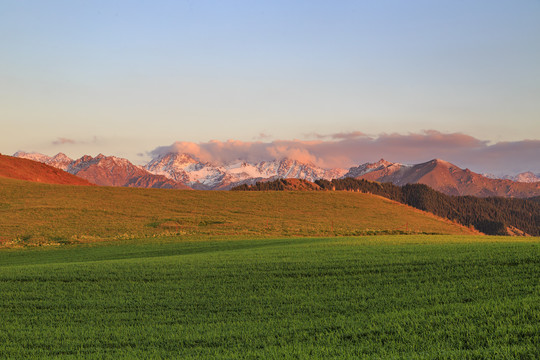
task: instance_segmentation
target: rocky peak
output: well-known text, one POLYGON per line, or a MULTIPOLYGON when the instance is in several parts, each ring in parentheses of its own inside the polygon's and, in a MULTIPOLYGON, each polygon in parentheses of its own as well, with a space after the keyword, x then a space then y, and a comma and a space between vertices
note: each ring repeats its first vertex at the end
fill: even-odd
POLYGON ((61 152, 57 153, 52 159, 57 159, 55 160, 62 161, 67 160, 72 161, 72 159, 70 158, 65 154, 61 152))
POLYGON ((378 171, 386 169, 390 169, 397 170, 404 166, 399 163, 393 163, 386 160, 382 158, 380 160, 374 163, 365 163, 360 165, 356 167, 351 167, 347 173, 342 177, 358 177, 366 174, 371 172, 378 171))
POLYGON ((194 158, 195 157, 191 155, 186 153, 168 153, 158 157, 154 160, 152 161, 164 162, 187 163, 194 163, 199 162, 199 160, 194 158))
POLYGON ((61 169, 65 171, 68 169, 73 160, 63 153, 59 153, 46 162, 46 164, 61 169))
POLYGON ((92 160, 93 158, 89 155, 85 155, 80 158, 74 161, 79 162, 87 162, 92 160))
POLYGON ((383 158, 380 159, 380 160, 372 164, 372 165, 381 166, 389 166, 395 164, 393 163, 388 161, 383 158))
POLYGON ((12 155, 14 156, 12 157, 24 158, 44 163, 52 158, 49 157, 49 156, 42 154, 34 152, 30 152, 18 151, 12 155))
POLYGON ((452 164, 444 160, 437 158, 430 161, 430 163, 433 163, 439 165, 449 166, 453 166, 452 164))

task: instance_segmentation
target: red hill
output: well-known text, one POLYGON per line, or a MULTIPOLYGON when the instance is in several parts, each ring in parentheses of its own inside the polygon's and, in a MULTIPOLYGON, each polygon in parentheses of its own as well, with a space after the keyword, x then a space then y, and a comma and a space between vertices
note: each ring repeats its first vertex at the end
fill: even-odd
POLYGON ((78 177, 56 168, 36 161, 4 155, 0 155, 0 177, 12 178, 22 180, 52 184, 77 185, 89 186, 94 185, 86 180, 78 177))

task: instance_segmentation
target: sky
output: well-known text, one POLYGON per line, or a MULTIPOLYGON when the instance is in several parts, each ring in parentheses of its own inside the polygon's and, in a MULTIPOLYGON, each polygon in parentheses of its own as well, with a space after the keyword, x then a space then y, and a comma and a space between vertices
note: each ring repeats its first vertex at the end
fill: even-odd
POLYGON ((530 170, 540 173, 540 1, 457 0, 289 1, 152 1, 0 0, 0 152, 35 151, 51 155, 62 152, 72 157, 102 154, 121 156, 141 165, 164 149, 184 149, 187 143, 193 149, 220 149, 206 154, 228 158, 241 154, 304 156, 324 166, 350 166, 384 157, 391 161, 410 163, 442 158, 479 172, 512 173, 530 170), (284 150, 259 152, 255 148, 284 150))

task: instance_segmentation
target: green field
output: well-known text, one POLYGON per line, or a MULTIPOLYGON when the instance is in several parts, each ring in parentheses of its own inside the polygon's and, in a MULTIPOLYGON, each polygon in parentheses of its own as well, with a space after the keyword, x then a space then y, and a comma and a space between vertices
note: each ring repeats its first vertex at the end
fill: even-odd
POLYGON ((9 247, 18 246, 62 244, 163 236, 181 236, 185 238, 234 238, 342 236, 377 234, 423 233, 430 234, 474 234, 473 230, 410 207, 374 195, 348 192, 251 192, 195 191, 52 185, 0 178, 0 246, 9 247))
POLYGON ((405 236, 387 236, 217 241, 187 241, 177 238, 113 242, 46 248, 0 250, 0 358, 224 358, 350 358, 459 359, 468 358, 533 359, 540 353, 540 238, 515 240, 511 238, 409 235, 405 236))
POLYGON ((0 178, 0 358, 127 358, 277 358, 349 358, 390 359, 535 358, 540 352, 540 238, 480 237, 471 229, 374 195, 348 192, 219 192, 50 185, 0 178))

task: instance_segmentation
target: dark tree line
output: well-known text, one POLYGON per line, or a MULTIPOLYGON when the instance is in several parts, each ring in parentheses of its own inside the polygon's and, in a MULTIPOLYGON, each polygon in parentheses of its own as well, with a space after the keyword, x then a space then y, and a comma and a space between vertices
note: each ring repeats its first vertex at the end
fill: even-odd
POLYGON ((529 198, 528 200, 534 201, 538 203, 540 203, 540 196, 536 196, 536 197, 529 198))
POLYGON ((282 191, 287 190, 302 189, 317 190, 318 186, 309 181, 302 179, 277 179, 277 180, 265 182, 257 182, 253 185, 242 184, 231 189, 233 191, 282 191))
POLYGON ((266 182, 257 182, 253 185, 243 184, 232 188, 231 191, 283 191, 286 187, 286 183, 284 179, 277 179, 277 180, 266 182))
POLYGON ((482 198, 471 196, 452 196, 444 194, 422 184, 409 184, 401 187, 388 183, 380 183, 350 178, 330 180, 319 180, 315 181, 322 189, 331 190, 343 190, 367 192, 385 197, 457 222, 466 226, 471 226, 484 233, 492 235, 508 235, 507 227, 512 226, 531 235, 540 236, 540 202, 524 199, 494 197, 482 198))
MULTIPOLYGON (((514 227, 531 235, 540 236, 540 197, 529 199, 506 198, 496 197, 482 198, 471 196, 452 196, 444 194, 422 184, 409 184, 401 187, 390 183, 379 183, 361 179, 346 178, 330 180, 318 180, 314 182, 323 190, 356 191, 378 195, 434 214, 438 216, 452 220, 466 226, 472 226, 483 233, 493 235, 508 235, 507 227, 514 227)), ((287 189, 287 182, 283 178, 268 182, 258 182, 254 185, 242 185, 232 189, 242 191, 282 191, 287 189)))

